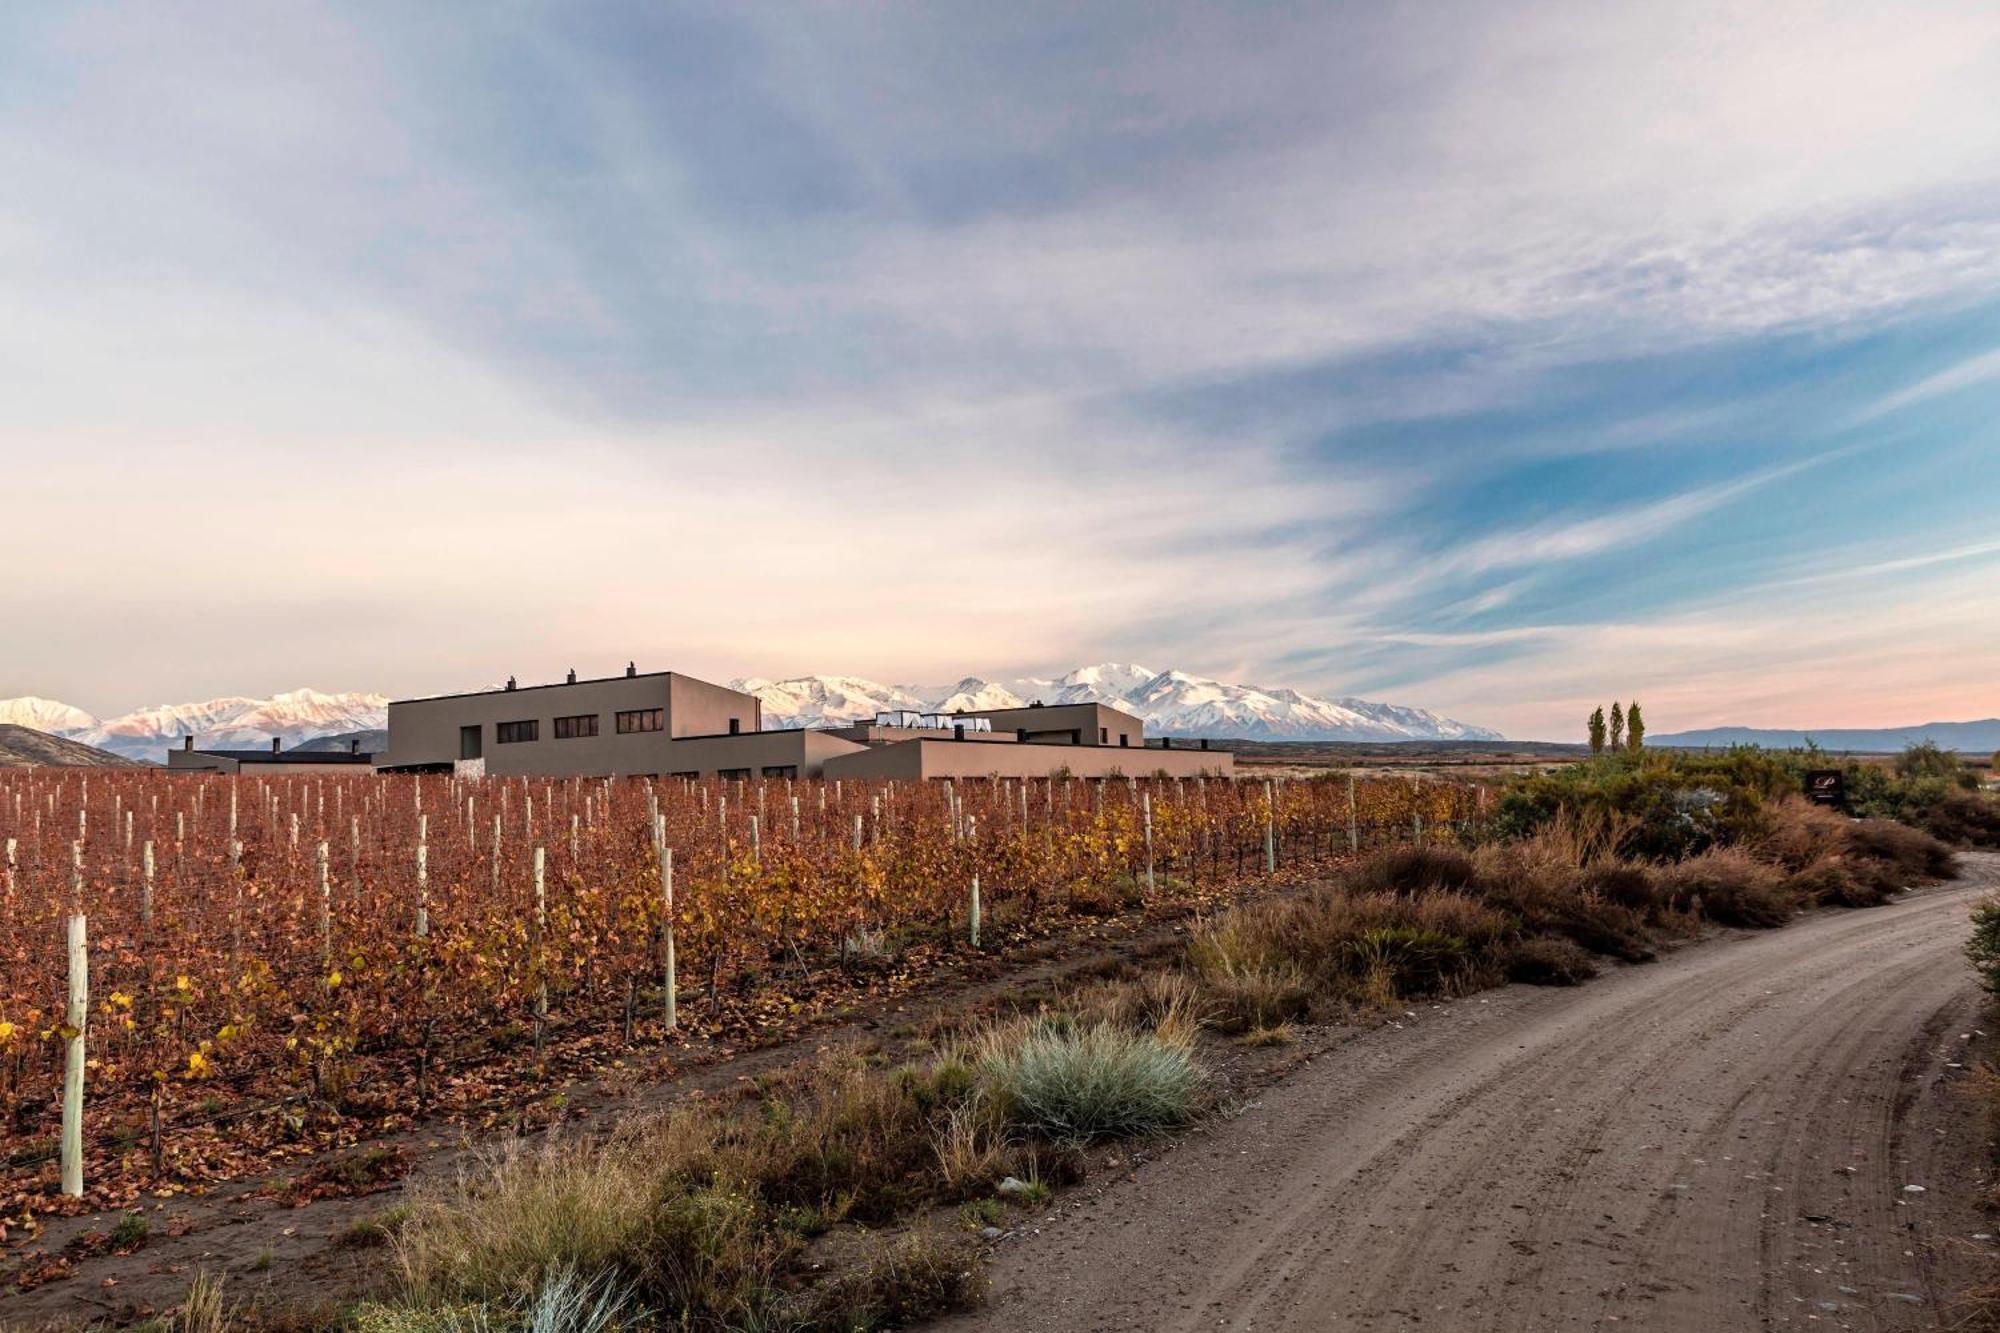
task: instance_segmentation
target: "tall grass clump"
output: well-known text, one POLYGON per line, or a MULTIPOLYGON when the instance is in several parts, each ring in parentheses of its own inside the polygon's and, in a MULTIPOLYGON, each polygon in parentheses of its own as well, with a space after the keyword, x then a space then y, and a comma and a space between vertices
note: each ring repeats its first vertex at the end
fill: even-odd
POLYGON ((629 1249, 651 1196, 651 1184, 643 1163, 632 1156, 581 1143, 557 1141, 531 1151, 517 1143, 467 1160, 448 1187, 419 1191, 394 1241, 402 1269, 420 1293, 464 1299, 522 1301, 532 1298, 546 1280, 561 1272, 596 1274, 617 1267, 629 1249))
POLYGON ((1198 931, 1189 944, 1188 964, 1235 1028, 1245 1029, 1302 1017, 1315 1006, 1343 1002, 1390 1004, 1413 995, 1459 993, 1497 976, 1498 946, 1513 930, 1505 915, 1463 893, 1421 890, 1414 893, 1354 892, 1337 883, 1294 898, 1267 901, 1235 909, 1198 931))
POLYGON ((766 1078, 735 1106, 696 1101, 602 1141, 557 1141, 478 1157, 448 1183, 420 1188, 396 1239, 404 1313, 485 1310, 519 1321, 540 1304, 576 1296, 578 1281, 672 1327, 699 1330, 851 1328, 868 1324, 820 1322, 814 1311, 879 1309, 904 1315, 941 1293, 960 1301, 975 1289, 966 1263, 934 1247, 874 1255, 857 1269, 840 1268, 838 1299, 821 1290, 823 1275, 804 1258, 810 1239, 847 1220, 881 1225, 962 1189, 977 1193, 1032 1159, 1012 1144, 969 1067, 949 1060, 885 1071, 854 1059, 824 1059, 766 1078), (942 1169, 942 1146, 953 1133, 977 1167, 955 1179, 942 1169))
POLYGON ((1667 867, 1662 876, 1672 898, 1677 904, 1725 925, 1748 927, 1774 927, 1786 923, 1798 908, 1799 900, 1779 869, 1739 848, 1714 848, 1667 867))
POLYGON ((984 1037, 977 1058, 978 1069, 1012 1123, 1061 1143, 1082 1144, 1101 1137, 1143 1136, 1178 1127, 1193 1119, 1201 1106, 1204 1078, 1187 1044, 1101 1022, 1088 1025, 1041 1017, 1017 1029, 996 1029, 984 1037))

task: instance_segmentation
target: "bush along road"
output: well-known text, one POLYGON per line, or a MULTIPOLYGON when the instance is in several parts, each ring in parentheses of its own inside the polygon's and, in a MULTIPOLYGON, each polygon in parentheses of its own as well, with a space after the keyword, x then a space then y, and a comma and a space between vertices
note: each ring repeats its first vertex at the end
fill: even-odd
POLYGON ((1534 1330, 1632 1328, 1710 1333, 1774 1328, 1925 1329, 1952 1326, 1958 1295, 1990 1274, 1997 1256, 1978 1202, 1993 1175, 1975 1102, 1962 1091, 1981 1013, 1981 990, 1962 956, 1970 906, 2000 886, 2000 854, 1971 853, 1958 878, 1870 911, 1819 913, 1778 932, 1735 933, 1568 992, 1514 987, 1432 1006, 1314 1060, 1233 1118, 1001 1248, 988 1307, 941 1325, 953 1329, 1534 1330))

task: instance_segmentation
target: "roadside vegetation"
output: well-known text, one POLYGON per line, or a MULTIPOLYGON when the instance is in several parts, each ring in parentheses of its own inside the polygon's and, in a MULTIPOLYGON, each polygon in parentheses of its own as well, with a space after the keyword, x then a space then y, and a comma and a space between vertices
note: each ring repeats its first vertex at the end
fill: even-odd
MULTIPOLYGON (((1180 1131, 1229 1094, 1217 1070, 1225 1050, 1285 1045, 1301 1023, 1330 1021, 1513 981, 1574 985, 1613 962, 1640 963, 1711 926, 1774 928, 1807 906, 1868 907, 1955 868, 1939 829, 1979 843, 1994 829, 1992 804, 1928 752, 1850 783, 1864 819, 1806 803, 1799 779, 1815 757, 1747 751, 1705 756, 1656 754, 1627 746, 1566 771, 1518 781, 1501 794, 1491 836, 1391 849, 1351 864, 1328 883, 1196 919, 1183 952, 1163 969, 1127 971, 1055 998, 1024 999, 1019 1011, 945 1019, 894 1054, 824 1056, 745 1086, 739 1096, 695 1098, 607 1137, 518 1142, 471 1161, 453 1180, 420 1186, 371 1239, 393 1256, 393 1278, 374 1301, 342 1311, 338 1322, 361 1333, 486 1329, 854 1330, 893 1327, 978 1300, 980 1249, 1100 1156, 1180 1131)), ((1981 919, 1988 983, 2000 991, 2000 906, 1981 919)), ((203 1291, 219 1329, 230 1317, 214 1291, 203 1291)))

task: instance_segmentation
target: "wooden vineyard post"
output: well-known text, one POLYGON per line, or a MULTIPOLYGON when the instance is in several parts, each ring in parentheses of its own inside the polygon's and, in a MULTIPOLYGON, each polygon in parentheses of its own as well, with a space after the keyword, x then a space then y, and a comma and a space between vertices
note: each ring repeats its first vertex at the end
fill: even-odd
POLYGON ((323 971, 330 970, 331 960, 329 850, 326 840, 322 839, 317 843, 316 856, 316 866, 319 901, 318 920, 323 971))
POLYGON ((1413 845, 1422 846, 1424 839, 1423 820, 1421 810, 1412 810, 1413 845))
POLYGON ((1142 806, 1146 861, 1146 891, 1149 897, 1155 893, 1155 876, 1154 834, 1152 804, 1149 791, 1142 796, 1142 806))
POLYGON ((67 921, 68 997, 65 1028, 66 1052, 60 1152, 61 1189, 68 1197, 81 1197, 84 1189, 82 1125, 84 1100, 85 1038, 89 1000, 86 916, 79 912, 70 916, 67 921))
POLYGON ((548 1007, 548 993, 545 948, 546 908, 545 849, 538 845, 533 852, 533 887, 535 903, 535 931, 534 964, 537 980, 535 1004, 535 1042, 537 1057, 541 1054, 548 1007))
POLYGON ((427 939, 429 932, 428 903, 428 873, 427 816, 419 816, 419 839, 416 849, 416 875, 418 900, 416 909, 415 934, 418 939, 427 939))
POLYGON ((863 816, 857 811, 853 817, 852 836, 853 850, 857 853, 861 851, 863 843, 863 816))
POLYGON ((665 842, 665 819, 663 815, 657 817, 655 828, 663 911, 662 951, 663 1022, 666 1030, 670 1032, 677 1028, 677 966, 674 910, 673 851, 665 842))
POLYGON ((153 903, 155 876, 155 854, 153 842, 150 838, 144 841, 142 848, 141 927, 143 934, 150 935, 153 921, 153 903))
POLYGON ((980 933, 982 909, 979 878, 976 873, 971 876, 969 910, 969 934, 971 947, 977 950, 980 946, 980 933))
POLYGON ((756 815, 750 815, 748 819, 748 824, 753 860, 758 866, 762 865, 760 818, 756 815))
POLYGON ((232 972, 237 970, 241 955, 244 902, 244 882, 241 866, 243 844, 239 839, 231 838, 229 845, 231 876, 234 887, 234 901, 232 913, 231 964, 232 972))
POLYGON ((1358 852, 1358 815, 1356 793, 1356 778, 1351 769, 1348 775, 1348 842, 1350 853, 1358 852))
POLYGON ((1275 813, 1275 788, 1271 780, 1265 782, 1266 792, 1266 814, 1264 840, 1265 848, 1265 866, 1267 875, 1275 873, 1276 864, 1275 813))

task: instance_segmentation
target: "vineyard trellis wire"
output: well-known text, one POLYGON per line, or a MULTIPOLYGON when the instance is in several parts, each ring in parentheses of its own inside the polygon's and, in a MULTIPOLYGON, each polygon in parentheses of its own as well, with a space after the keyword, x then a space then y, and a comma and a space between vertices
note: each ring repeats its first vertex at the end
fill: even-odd
POLYGON ((1297 780, 1140 778, 848 783, 789 780, 570 779, 331 775, 259 778, 138 771, 24 770, 0 775, 0 1100, 16 1169, 52 1158, 69 1042, 70 918, 88 919, 87 1127, 98 1143, 143 1107, 158 1170, 163 1135, 216 1095, 321 1102, 389 1070, 414 1070, 414 1097, 451 1041, 527 1028, 536 1050, 556 1027, 611 1027, 628 1041, 668 1036, 678 1000, 778 984, 777 974, 839 964, 861 943, 907 932, 952 932, 969 947, 1002 911, 1020 915, 1183 901, 1375 844, 1459 833, 1480 817, 1485 792, 1464 782, 1342 775, 1297 780))

